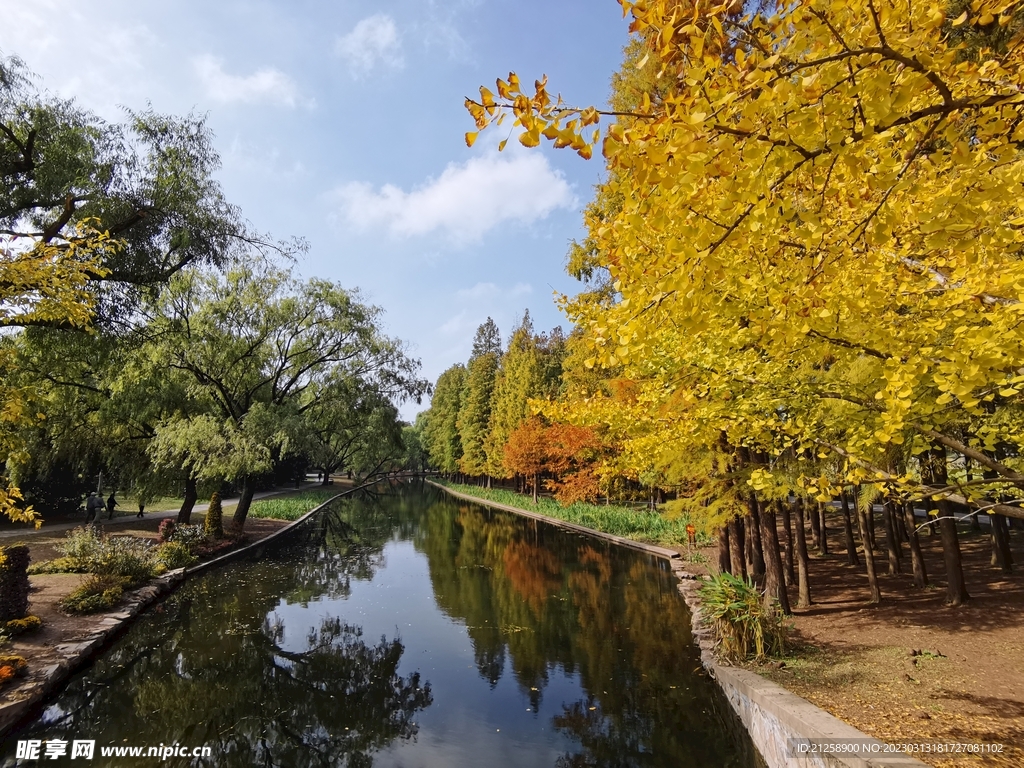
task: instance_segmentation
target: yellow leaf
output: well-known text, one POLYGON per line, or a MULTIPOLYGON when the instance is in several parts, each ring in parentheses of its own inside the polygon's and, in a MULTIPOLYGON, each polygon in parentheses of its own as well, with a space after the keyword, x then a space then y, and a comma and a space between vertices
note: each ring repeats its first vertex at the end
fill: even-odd
POLYGON ((467 132, 465 135, 465 141, 468 147, 472 148, 480 132, 467 132))

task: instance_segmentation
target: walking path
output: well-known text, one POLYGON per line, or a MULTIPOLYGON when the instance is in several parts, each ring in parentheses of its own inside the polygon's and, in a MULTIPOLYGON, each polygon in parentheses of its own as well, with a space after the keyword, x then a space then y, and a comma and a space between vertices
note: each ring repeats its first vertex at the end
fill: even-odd
MULTIPOLYGON (((22 528, 0 531, 0 539, 20 538, 69 530, 84 525, 84 520, 46 524, 38 529, 22 528)), ((135 514, 121 515, 108 520, 101 517, 96 521, 106 528, 122 525, 138 524, 139 519, 135 514)), ((170 511, 145 513, 145 519, 152 520, 158 520, 168 518, 176 518, 178 514, 177 510, 170 511)), ((254 494, 253 501, 272 496, 288 493, 292 493, 297 489, 290 488, 286 489, 269 491, 254 494)), ((239 498, 235 497, 221 501, 224 508, 237 505, 239 498)), ((209 503, 194 505, 192 512, 204 512, 208 509, 209 503)), ((300 490, 310 486, 310 484, 304 484, 300 490)), ((320 484, 311 484, 318 487, 320 484)))

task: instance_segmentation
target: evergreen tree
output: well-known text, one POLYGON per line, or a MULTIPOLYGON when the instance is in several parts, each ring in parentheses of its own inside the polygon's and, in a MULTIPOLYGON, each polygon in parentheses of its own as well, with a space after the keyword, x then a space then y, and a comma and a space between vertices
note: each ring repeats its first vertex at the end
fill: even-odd
POLYGON ((529 416, 528 399, 545 395, 541 355, 538 346, 539 339, 534 336, 532 321, 527 309, 520 325, 514 331, 509 342, 508 349, 502 357, 492 396, 490 424, 484 444, 486 458, 487 474, 494 476, 509 476, 503 461, 504 448, 513 430, 529 416))
POLYGON ((494 352, 485 352, 471 360, 468 369, 463 404, 458 417, 458 429, 461 440, 463 453, 460 462, 460 470, 468 475, 479 476, 487 473, 488 466, 484 443, 487 436, 491 413, 491 402, 498 365, 498 354, 494 352))
POLYGON ((459 461, 462 456, 462 445, 458 427, 458 417, 461 409, 467 371, 463 364, 458 364, 448 369, 438 378, 424 430, 424 440, 430 464, 445 473, 453 473, 459 471, 459 461))
POLYGON ((488 317, 486 321, 478 327, 474 338, 470 360, 471 362, 484 354, 494 354, 497 359, 502 355, 501 335, 499 329, 491 317, 488 317))

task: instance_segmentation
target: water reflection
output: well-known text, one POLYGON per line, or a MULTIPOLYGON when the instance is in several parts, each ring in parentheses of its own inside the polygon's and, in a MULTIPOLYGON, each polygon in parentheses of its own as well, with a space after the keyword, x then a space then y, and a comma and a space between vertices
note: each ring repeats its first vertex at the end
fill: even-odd
MULTIPOLYGON (((75 679, 40 722, 12 738, 95 738, 98 743, 211 745, 213 756, 194 765, 355 766, 383 765, 610 766, 755 766, 752 747, 714 686, 699 671, 699 660, 688 633, 689 617, 667 570, 656 560, 520 518, 453 501, 430 488, 400 487, 344 501, 297 532, 283 547, 193 581, 135 626, 91 671, 75 679)), ((13 740, 7 740, 0 760, 13 758, 13 740)))

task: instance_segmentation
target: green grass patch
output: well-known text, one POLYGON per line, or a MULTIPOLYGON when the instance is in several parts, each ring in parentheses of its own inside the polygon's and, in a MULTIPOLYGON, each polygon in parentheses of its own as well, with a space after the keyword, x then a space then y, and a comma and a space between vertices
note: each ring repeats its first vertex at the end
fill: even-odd
POLYGON ((337 489, 317 489, 304 490, 296 494, 280 497, 275 497, 254 501, 250 508, 249 517, 293 521, 298 519, 313 509, 339 493, 337 489))
POLYGON ((686 527, 690 518, 681 515, 669 518, 657 511, 612 505, 577 503, 564 507, 554 500, 542 497, 535 506, 531 497, 503 489, 489 489, 437 480, 439 484, 468 495, 534 512, 599 531, 639 541, 671 545, 687 543, 686 527))

